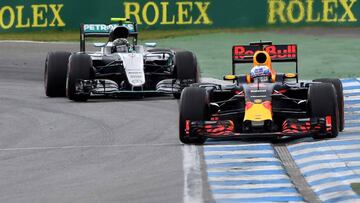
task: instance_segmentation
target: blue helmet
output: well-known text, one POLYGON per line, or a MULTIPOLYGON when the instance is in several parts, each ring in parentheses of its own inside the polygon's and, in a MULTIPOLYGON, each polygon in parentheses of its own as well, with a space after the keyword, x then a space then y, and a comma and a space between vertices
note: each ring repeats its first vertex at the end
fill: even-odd
POLYGON ((270 75, 271 74, 270 69, 269 67, 265 66, 256 66, 252 68, 250 73, 250 77, 253 78, 262 77, 266 77, 270 75))

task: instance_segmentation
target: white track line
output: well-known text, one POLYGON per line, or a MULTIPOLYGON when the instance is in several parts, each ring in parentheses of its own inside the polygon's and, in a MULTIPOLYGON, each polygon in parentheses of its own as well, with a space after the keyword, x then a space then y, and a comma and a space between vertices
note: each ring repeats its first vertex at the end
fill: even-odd
POLYGON ((359 202, 359 199, 354 198, 352 199, 345 200, 341 201, 341 200, 337 203, 350 203, 359 202))
POLYGON ((237 167, 214 167, 216 168, 208 167, 207 170, 209 172, 232 172, 249 171, 255 171, 272 170, 283 170, 282 166, 246 166, 246 164, 242 164, 245 166, 237 167))
POLYGON ((335 183, 338 182, 344 183, 348 185, 350 185, 352 183, 360 182, 360 178, 356 178, 352 179, 339 179, 339 181, 334 181, 334 182, 319 184, 315 186, 317 187, 328 188, 333 186, 337 186, 336 185, 335 183))
POLYGON ((360 93, 360 89, 353 89, 351 90, 343 90, 343 92, 345 95, 346 97, 346 94, 355 93, 360 93))
POLYGON ((320 195, 319 196, 321 200, 326 201, 333 198, 344 196, 352 196, 356 197, 356 195, 353 191, 349 190, 348 191, 336 192, 328 193, 320 195))
POLYGON ((224 148, 239 148, 240 150, 244 150, 240 148, 242 147, 255 148, 259 148, 260 146, 269 147, 269 144, 243 144, 229 145, 225 145, 217 144, 215 145, 205 145, 206 148, 218 148, 222 150, 224 150, 224 148))
POLYGON ((302 197, 296 192, 264 192, 260 193, 249 193, 231 194, 214 194, 214 198, 217 199, 225 199, 244 198, 257 198, 276 197, 302 197))
POLYGON ((306 177, 306 179, 309 183, 310 182, 316 181, 331 177, 336 177, 341 179, 344 176, 354 175, 354 172, 352 171, 342 171, 338 172, 331 172, 325 173, 309 176, 306 177))
POLYGON ((279 174, 277 175, 248 175, 230 176, 208 176, 208 180, 211 181, 247 181, 264 180, 274 180, 285 179, 289 179, 289 177, 285 174, 279 174))
POLYGON ((297 164, 302 164, 318 160, 319 161, 329 160, 330 161, 335 160, 341 158, 355 158, 359 157, 359 153, 357 152, 353 152, 355 153, 343 154, 320 154, 315 156, 305 157, 307 158, 297 159, 295 160, 297 164))
MULTIPOLYGON (((314 172, 315 171, 324 169, 328 169, 330 170, 334 168, 341 167, 345 167, 343 168, 349 167, 347 163, 346 165, 346 162, 330 162, 326 163, 316 164, 301 168, 302 173, 314 172)), ((354 167, 360 166, 360 162, 356 163, 353 163, 353 164, 349 166, 354 167)), ((351 168, 348 168, 348 170, 351 170, 351 168)))
POLYGON ((293 157, 294 156, 295 156, 307 153, 314 152, 322 152, 331 151, 335 153, 339 150, 349 149, 353 149, 355 150, 360 149, 360 144, 355 144, 357 145, 347 145, 331 147, 332 146, 326 146, 314 148, 309 148, 298 150, 295 151, 291 153, 293 157))
MULTIPOLYGON (((344 111, 345 114, 349 116, 360 116, 360 111, 344 111)), ((348 123, 348 121, 352 121, 348 119, 344 121, 346 122, 344 123, 348 123)))
POLYGON ((353 82, 347 82, 342 84, 344 88, 345 87, 358 86, 360 85, 360 82, 355 81, 353 82))
MULTIPOLYGON (((287 147, 291 150, 296 147, 307 146, 317 145, 326 143, 327 142, 331 143, 338 142, 333 139, 328 139, 330 140, 323 140, 316 142, 308 142, 298 143, 295 145, 294 145, 287 147)), ((360 141, 360 136, 356 139, 354 140, 359 141, 360 141)), ((345 128, 344 133, 349 132, 347 131, 345 130, 349 128, 345 128)), ((360 127, 355 127, 358 128, 360 131, 360 127)), ((346 140, 341 140, 344 141, 348 141, 346 140)), ((293 153, 292 151, 291 153, 293 153)))
POLYGON ((202 196, 202 181, 201 177, 200 158, 199 148, 198 146, 190 145, 184 145, 182 148, 183 155, 183 159, 184 181, 184 191, 183 202, 186 203, 199 203, 203 202, 202 196))
POLYGON ((345 96, 344 99, 344 101, 351 101, 356 100, 360 100, 360 96, 345 96))
POLYGON ((313 185, 312 187, 315 191, 316 192, 320 191, 321 190, 337 186, 344 185, 348 185, 348 186, 352 183, 360 181, 360 178, 356 178, 358 179, 346 180, 348 179, 343 180, 335 181, 327 183, 320 184, 316 185, 313 185))
POLYGON ((352 104, 350 105, 345 105, 345 108, 351 108, 349 109, 353 108, 357 108, 360 107, 360 104, 352 104))
MULTIPOLYGON (((345 124, 345 128, 343 132, 345 133, 350 132, 348 133, 353 132, 360 132, 360 127, 346 127, 346 126, 345 124)), ((358 139, 360 136, 357 137, 357 138, 358 139)))
POLYGON ((211 187, 213 190, 218 189, 251 189, 268 188, 272 189, 275 188, 294 188, 293 184, 291 183, 274 183, 270 184, 250 184, 232 185, 212 185, 211 187))
MULTIPOLYGON (((360 123, 360 120, 346 120, 345 125, 348 124, 355 124, 360 123)), ((359 116, 360 119, 360 115, 356 115, 359 116)))
MULTIPOLYGON (((250 154, 254 154, 254 150, 238 150, 234 151, 208 151, 203 153, 207 156, 214 155, 220 155, 218 156, 225 155, 235 155, 250 154)), ((274 154, 275 153, 271 150, 262 150, 257 152, 256 151, 256 155, 270 154, 274 154)))
POLYGON ((265 162, 269 161, 273 162, 275 161, 280 162, 277 158, 273 157, 269 158, 259 158, 253 157, 255 158, 248 158, 230 159, 206 159, 206 162, 208 165, 213 164, 229 163, 238 162, 238 163, 245 162, 265 162))

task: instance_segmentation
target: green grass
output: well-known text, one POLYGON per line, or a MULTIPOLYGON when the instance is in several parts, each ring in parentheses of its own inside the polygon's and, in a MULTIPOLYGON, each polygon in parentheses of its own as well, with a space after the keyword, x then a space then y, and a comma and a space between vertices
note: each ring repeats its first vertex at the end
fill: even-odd
POLYGON ((37 32, 33 31, 35 32, 31 32, 11 33, 0 33, 0 40, 20 40, 41 41, 78 41, 80 36, 79 35, 79 31, 70 31, 62 32, 64 31, 53 32, 49 31, 37 32))
MULTIPOLYGON (((33 32, 9 33, 0 33, 0 40, 20 40, 41 41, 79 41, 79 31, 32 31, 33 32)), ((256 31, 253 29, 200 29, 198 30, 161 30, 143 31, 139 33, 139 39, 145 40, 154 39, 160 39, 177 37, 182 36, 197 35, 213 33, 226 32, 235 32, 252 31, 256 31)))
MULTIPOLYGON (((247 44, 252 41, 265 40, 271 40, 276 44, 294 43, 298 44, 300 77, 302 79, 310 79, 326 77, 338 77, 343 78, 360 76, 360 66, 359 62, 360 48, 357 44, 360 44, 360 38, 353 38, 326 36, 317 36, 298 34, 282 34, 272 31, 266 32, 220 33, 214 33, 202 35, 187 36, 170 39, 163 39, 157 40, 160 47, 172 47, 188 49, 196 53, 200 64, 203 76, 209 76, 221 79, 223 75, 231 72, 231 50, 233 45, 238 44, 247 44)), ((272 66, 280 72, 292 72, 296 68, 291 64, 287 64, 284 68, 284 64, 275 64, 272 66)), ((238 69, 241 72, 248 72, 251 67, 251 63, 238 69)))
MULTIPOLYGON (((198 35, 213 33, 233 33, 254 32, 271 30, 280 31, 284 28, 261 28, 263 29, 255 28, 239 28, 237 29, 197 29, 175 30, 147 30, 139 32, 139 39, 145 40, 154 39, 159 39, 179 37, 183 36, 198 35)), ((19 40, 42 41, 79 41, 79 33, 78 29, 73 31, 35 31, 12 33, 0 33, 0 40, 19 40)))
MULTIPOLYGON (((181 48, 193 51, 197 56, 203 76, 219 78, 231 72, 231 49, 234 44, 247 44, 252 41, 265 40, 270 40, 277 44, 294 43, 298 44, 300 77, 302 79, 310 79, 326 77, 338 77, 342 78, 355 77, 360 77, 360 66, 358 57, 360 54, 360 38, 356 37, 344 37, 324 35, 296 34, 286 34, 277 29, 257 30, 259 29, 228 29, 224 30, 216 29, 208 30, 203 30, 150 31, 142 31, 139 37, 143 43, 153 41, 158 42, 159 47, 181 48)), ((78 42, 79 36, 78 30, 69 32, 41 32, 19 33, 14 34, 4 33, 0 33, 0 40, 24 40, 47 41, 74 41, 78 42)), ((293 72, 294 68, 293 64, 275 64, 274 68, 280 72, 293 72)), ((251 69, 251 64, 238 68, 239 72, 247 72, 251 69)))
POLYGON ((360 183, 351 183, 351 188, 352 186, 353 191, 359 195, 360 195, 360 183))

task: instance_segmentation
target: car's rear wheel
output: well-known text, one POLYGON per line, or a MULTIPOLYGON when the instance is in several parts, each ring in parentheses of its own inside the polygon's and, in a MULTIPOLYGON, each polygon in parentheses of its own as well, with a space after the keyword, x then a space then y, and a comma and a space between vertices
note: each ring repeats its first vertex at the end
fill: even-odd
POLYGON ((339 130, 339 113, 337 101, 336 91, 333 85, 329 83, 315 83, 310 86, 308 93, 308 102, 310 114, 311 118, 325 118, 330 115, 331 119, 331 132, 323 134, 321 133, 317 133, 313 135, 314 139, 331 138, 337 137, 339 130))
POLYGON ((316 82, 330 83, 334 85, 336 92, 338 105, 339 113, 339 131, 343 131, 345 126, 344 117, 344 103, 343 88, 342 83, 339 79, 333 78, 325 78, 321 79, 317 79, 313 81, 316 82))
POLYGON ((78 86, 79 80, 89 80, 90 78, 92 67, 92 60, 90 56, 86 54, 81 53, 79 54, 74 54, 70 56, 68 69, 67 76, 66 90, 67 96, 70 100, 77 101, 86 101, 90 95, 88 94, 77 94, 76 89, 77 84, 78 86))
POLYGON ((203 144, 207 139, 191 132, 186 133, 186 123, 193 121, 203 121, 209 119, 209 99, 205 89, 201 88, 193 87, 186 87, 183 91, 180 100, 179 128, 179 138, 182 143, 187 144, 203 144))
MULTIPOLYGON (((179 51, 175 53, 175 69, 174 74, 175 78, 181 81, 182 80, 192 80, 194 84, 195 83, 199 83, 200 73, 196 56, 192 52, 188 51, 179 51)), ((176 99, 180 98, 181 93, 175 93, 173 94, 176 99)))
POLYGON ((66 95, 66 79, 68 63, 69 58, 71 54, 70 52, 49 52, 46 58, 45 64, 44 79, 44 84, 45 92, 46 96, 51 97, 65 97, 66 95))

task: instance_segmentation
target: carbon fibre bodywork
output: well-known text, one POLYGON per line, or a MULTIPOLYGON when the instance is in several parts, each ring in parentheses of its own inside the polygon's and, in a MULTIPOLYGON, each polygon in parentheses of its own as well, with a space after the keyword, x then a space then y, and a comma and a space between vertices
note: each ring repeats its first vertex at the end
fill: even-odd
MULTIPOLYGON (((298 77, 296 45, 274 45, 270 42, 261 42, 243 46, 233 46, 233 64, 240 63, 249 63, 265 65, 270 68, 271 72, 265 79, 253 78, 246 74, 225 76, 224 79, 233 81, 233 84, 200 83, 191 85, 193 89, 184 89, 188 92, 182 95, 180 106, 180 140, 185 143, 203 143, 206 138, 246 138, 265 137, 276 138, 307 135, 321 138, 337 136, 339 123, 340 107, 344 104, 335 96, 342 92, 342 87, 336 90, 334 84, 311 81, 303 81, 299 82, 298 77), (278 62, 296 62, 296 73, 276 73, 272 66, 272 60, 278 62), (198 96, 200 92, 204 92, 198 101, 202 101, 204 106, 196 105, 201 110, 193 110, 197 113, 187 113, 188 94, 193 98, 198 96), (328 97, 329 101, 322 101, 318 95, 333 95, 328 97), (324 102, 324 108, 321 107, 321 102, 324 102), (324 92, 318 94, 323 88, 324 92), (292 50, 296 52, 286 52, 292 50), (270 48, 266 50, 266 46, 270 48)), ((337 78, 336 83, 342 83, 337 78)))
POLYGON ((203 136, 212 138, 235 137, 258 137, 256 136, 278 137, 290 135, 299 135, 322 131, 327 134, 326 118, 310 118, 307 100, 308 89, 311 83, 270 83, 266 84, 262 83, 258 90, 258 84, 237 84, 224 86, 212 84, 196 84, 196 86, 206 89, 210 100, 210 109, 211 113, 208 121, 197 121, 188 123, 189 132, 195 130, 203 136), (270 110, 273 118, 260 121, 256 121, 246 120, 245 118, 247 107, 247 103, 253 103, 260 98, 262 99, 261 104, 262 106, 265 100, 271 104, 270 110), (260 95, 264 93, 267 95, 260 95))

